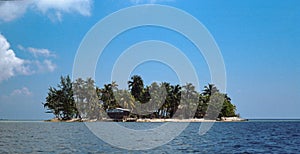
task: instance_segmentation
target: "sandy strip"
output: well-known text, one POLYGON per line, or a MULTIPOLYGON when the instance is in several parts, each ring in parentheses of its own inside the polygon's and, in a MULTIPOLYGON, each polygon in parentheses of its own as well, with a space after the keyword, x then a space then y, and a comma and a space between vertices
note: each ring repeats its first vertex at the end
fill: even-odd
MULTIPOLYGON (((247 119, 244 119, 236 117, 223 117, 222 116, 221 121, 213 120, 209 120, 201 118, 202 119, 137 119, 136 122, 232 122, 247 121, 247 119)), ((49 122, 93 122, 97 121, 107 122, 111 122, 114 120, 110 119, 105 119, 101 120, 93 119, 82 119, 76 118, 69 120, 60 120, 56 118, 48 120, 46 120, 44 121, 49 122)))
POLYGON ((212 120, 200 119, 137 119, 137 122, 216 122, 216 120, 212 120))

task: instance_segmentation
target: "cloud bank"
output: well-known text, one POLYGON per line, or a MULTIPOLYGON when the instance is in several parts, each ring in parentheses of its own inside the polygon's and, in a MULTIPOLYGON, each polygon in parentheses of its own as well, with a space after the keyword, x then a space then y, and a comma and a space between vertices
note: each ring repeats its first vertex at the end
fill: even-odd
POLYGON ((0 4, 0 19, 6 22, 9 21, 11 21, 21 16, 25 13, 28 6, 31 2, 29 1, 1 1, 0 4))
POLYGON ((16 75, 17 74, 23 74, 25 75, 30 74, 30 70, 29 69, 27 65, 26 67, 26 61, 17 57, 12 49, 10 49, 10 45, 9 43, 4 36, 0 34, 0 75, 0 82, 16 75))
POLYGON ((83 16, 89 16, 91 15, 91 11, 92 5, 93 4, 92 0, 25 0, 23 1, 0 1, 0 20, 7 22, 14 20, 20 17, 25 14, 27 10, 32 10, 43 13, 44 14, 48 16, 52 21, 55 20, 61 21, 62 19, 62 14, 65 13, 75 13, 79 14, 83 16))
MULTIPOLYGON (((22 59, 16 56, 15 52, 11 48, 9 43, 6 38, 2 35, 0 33, 0 83, 5 80, 17 75, 28 75, 41 72, 52 72, 56 69, 56 65, 49 59, 44 59, 43 61, 37 60, 28 60, 22 59)), ((27 50, 37 58, 37 57, 41 56, 48 57, 55 56, 50 50, 46 49, 40 49, 31 47, 25 48, 24 47, 19 45, 19 49, 26 51, 27 50)))

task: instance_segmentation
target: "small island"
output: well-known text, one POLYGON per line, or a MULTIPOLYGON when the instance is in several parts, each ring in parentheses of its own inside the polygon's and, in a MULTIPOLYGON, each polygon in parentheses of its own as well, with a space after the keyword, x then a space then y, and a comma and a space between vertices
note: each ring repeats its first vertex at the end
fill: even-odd
POLYGON ((129 122, 207 122, 222 121, 226 122, 235 121, 247 121, 234 112, 236 112, 236 106, 231 103, 230 97, 226 94, 220 92, 214 84, 208 84, 201 92, 197 92, 195 88, 190 82, 182 86, 178 85, 172 85, 166 82, 158 83, 154 82, 150 85, 145 86, 142 78, 135 74, 128 83, 128 89, 119 89, 116 82, 109 83, 100 88, 95 85, 95 81, 90 78, 84 80, 79 78, 72 82, 69 76, 60 78, 60 83, 55 87, 50 87, 46 101, 43 105, 47 110, 46 113, 50 113, 54 114, 55 118, 44 121, 53 122, 83 122, 106 121, 129 122))

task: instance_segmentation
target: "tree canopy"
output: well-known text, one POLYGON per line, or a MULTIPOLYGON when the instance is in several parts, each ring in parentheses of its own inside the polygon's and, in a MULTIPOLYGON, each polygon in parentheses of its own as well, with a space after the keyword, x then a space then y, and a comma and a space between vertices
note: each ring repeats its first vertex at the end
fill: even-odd
POLYGON ((70 119, 74 117, 78 117, 80 116, 75 104, 73 93, 72 84, 71 80, 69 76, 65 76, 67 77, 61 77, 61 81, 60 82, 57 86, 57 88, 51 87, 49 89, 48 95, 46 98, 46 103, 43 104, 46 109, 47 107, 48 113, 53 113, 57 118, 66 120, 70 119))
POLYGON ((155 82, 150 85, 145 86, 142 78, 135 74, 128 83, 128 89, 118 89, 118 86, 116 82, 106 84, 101 88, 97 87, 91 78, 87 78, 86 80, 79 78, 72 82, 69 76, 61 77, 61 80, 57 87, 50 87, 44 106, 47 110, 47 113, 53 113, 58 119, 70 119, 76 117, 92 119, 100 119, 105 117, 106 111, 110 109, 121 108, 129 109, 131 112, 130 116, 141 118, 179 118, 183 119, 188 118, 205 118, 214 119, 222 117, 227 117, 236 116, 236 106, 231 103, 230 97, 226 94, 220 92, 214 84, 209 84, 199 93, 191 83, 187 83, 183 86, 177 85, 172 85, 166 82, 158 83, 155 82))

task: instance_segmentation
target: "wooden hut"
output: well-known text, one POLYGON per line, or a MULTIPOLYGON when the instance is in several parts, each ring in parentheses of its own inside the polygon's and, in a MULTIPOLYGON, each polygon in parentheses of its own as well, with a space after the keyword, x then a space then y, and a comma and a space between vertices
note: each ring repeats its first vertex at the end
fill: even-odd
POLYGON ((127 119, 128 116, 129 118, 130 111, 129 109, 117 108, 113 109, 107 109, 107 115, 115 121, 123 121, 127 119))

